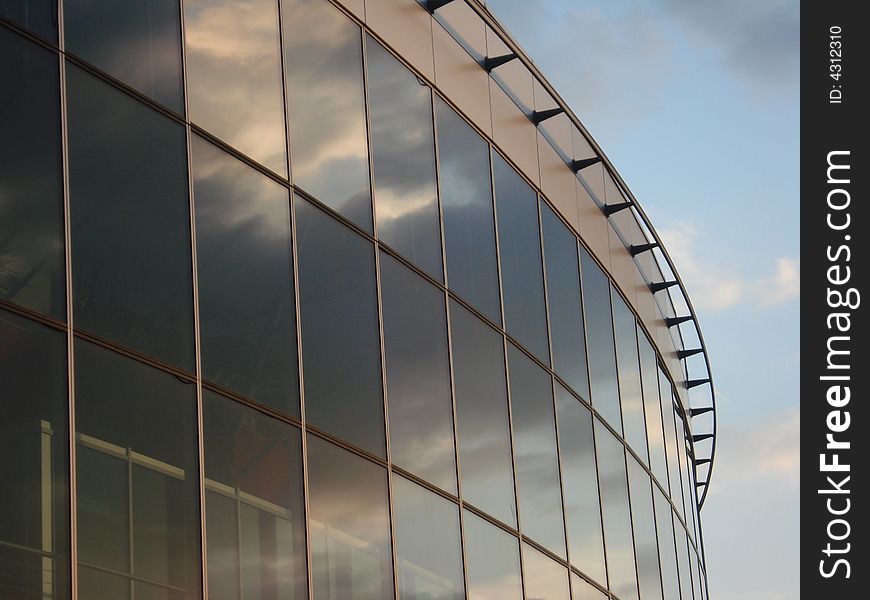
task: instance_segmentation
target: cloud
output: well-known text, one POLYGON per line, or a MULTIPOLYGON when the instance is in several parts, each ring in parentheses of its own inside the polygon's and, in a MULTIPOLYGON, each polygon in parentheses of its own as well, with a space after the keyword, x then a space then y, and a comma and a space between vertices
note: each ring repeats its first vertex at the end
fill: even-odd
POLYGON ((790 301, 799 297, 800 293, 800 266, 799 259, 779 258, 776 262, 776 271, 773 276, 759 283, 758 295, 763 306, 776 306, 785 304, 790 301))

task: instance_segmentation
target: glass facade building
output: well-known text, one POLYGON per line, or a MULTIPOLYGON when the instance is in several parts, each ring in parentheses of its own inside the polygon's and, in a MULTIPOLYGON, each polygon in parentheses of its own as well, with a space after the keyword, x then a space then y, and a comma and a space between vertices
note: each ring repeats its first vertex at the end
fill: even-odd
POLYGON ((652 225, 599 147, 484 4, 478 0, 17 0, 0 5, 0 449, 0 600, 505 600, 707 600, 701 512, 716 448, 714 397, 706 351, 690 301, 652 225))

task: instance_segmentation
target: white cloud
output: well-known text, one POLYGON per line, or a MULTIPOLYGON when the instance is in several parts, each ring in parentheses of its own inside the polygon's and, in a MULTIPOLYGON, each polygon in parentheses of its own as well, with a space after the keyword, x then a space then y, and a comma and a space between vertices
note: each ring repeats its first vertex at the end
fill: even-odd
POLYGON ((800 266, 799 259, 785 258, 778 258, 776 262, 776 273, 771 277, 759 282, 758 296, 763 306, 775 306, 784 304, 800 296, 800 266))

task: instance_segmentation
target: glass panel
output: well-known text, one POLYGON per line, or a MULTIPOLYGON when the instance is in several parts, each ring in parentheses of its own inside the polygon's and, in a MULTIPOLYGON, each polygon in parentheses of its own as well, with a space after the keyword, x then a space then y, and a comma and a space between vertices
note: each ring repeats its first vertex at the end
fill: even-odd
POLYGON ((507 332, 528 349, 542 362, 549 364, 546 312, 544 296, 540 233, 537 208, 537 197, 534 191, 497 152, 493 152, 493 169, 500 252, 502 286, 504 298, 505 324, 507 332))
POLYGON ((624 600, 638 598, 637 580, 629 504, 624 446, 602 423, 596 420, 595 425, 595 435, 601 491, 601 499, 610 590, 624 600))
POLYGON ((307 202, 298 198, 296 204, 301 323, 306 410, 308 422, 380 456, 385 456, 385 439, 374 259, 372 244, 307 202))
POLYGON ((628 460, 628 467, 631 508, 640 595, 644 600, 662 600, 661 576, 651 491, 649 475, 634 457, 630 456, 628 460))
POLYGON ((687 443, 684 423, 678 412, 674 411, 674 415, 676 431, 677 457, 679 462, 682 486, 683 510, 684 519, 688 530, 691 535, 694 524, 692 514, 692 497, 690 493, 690 486, 687 462, 687 454, 686 449, 687 443))
MULTIPOLYGON (((0 299, 17 304, 60 320, 65 320, 65 297, 59 96, 57 56, 5 28, 0 27, 0 108, 0 205, 0 299)), ((0 13, 5 16, 9 3, 3 3, 0 13)), ((16 7, 32 3, 12 3, 16 7)))
POLYGON ((57 16, 58 6, 56 0, 19 0, 12 2, 3 2, 0 6, 0 15, 25 28, 53 42, 57 41, 57 26, 58 20, 57 16))
POLYGON ((673 532, 673 520, 671 507, 659 488, 654 486, 654 495, 655 515, 659 547, 659 554, 664 594, 665 600, 680 600, 679 582, 676 559, 676 553, 673 532))
POLYGON ((64 27, 66 48, 117 79, 180 114, 184 112, 181 51, 180 16, 178 0, 147 0, 135 2, 119 2, 115 0, 64 0, 64 27))
POLYGON ((590 583, 575 573, 570 574, 572 593, 572 600, 607 600, 608 596, 590 583))
POLYGON ((459 115, 436 96, 436 107, 441 191, 448 281, 450 289, 465 298, 495 323, 501 323, 497 263, 490 177, 489 146, 459 115))
POLYGON ((634 315, 619 293, 611 286, 614 325, 619 381, 619 392, 625 439, 628 444, 642 459, 647 465, 649 461, 641 384, 637 337, 637 325, 634 315))
POLYGON ((664 373, 660 368, 659 373, 659 383, 661 406, 664 427, 666 451, 668 460, 668 468, 671 500, 680 512, 682 511, 682 489, 680 465, 678 456, 679 448, 676 441, 677 437, 675 422, 675 412, 674 408, 671 383, 666 377, 664 373))
POLYGON ((302 484, 301 437, 298 429, 207 390, 203 402, 203 435, 205 470, 209 597, 215 600, 226 598, 246 598, 267 598, 271 600, 300 600, 307 597, 305 530, 302 484))
POLYGON ((588 346, 588 353, 592 402, 595 407, 620 434, 622 431, 614 342, 614 334, 611 315, 611 300, 609 279, 584 248, 580 246, 581 265, 588 346))
POLYGON ((596 467, 592 414, 590 410, 573 396, 561 384, 556 384, 556 396, 561 464, 564 487, 564 499, 570 563, 603 585, 607 583, 606 579, 598 482, 596 467))
POLYGON ((459 529, 459 514, 457 505, 419 486, 396 474, 393 479, 393 494, 399 588, 399 596, 404 600, 458 600, 465 598, 462 567, 462 554, 459 529))
POLYGON ((0 309, 0 379, 3 389, 2 409, 0 415, 0 478, 4 489, 0 496, 0 600, 37 600, 46 596, 61 598, 69 596, 68 537, 68 476, 67 365, 66 335, 0 309))
POLYGON ((281 0, 284 29, 284 57, 286 74, 293 182, 325 204, 342 214, 367 231, 372 232, 371 198, 360 29, 327 0, 281 0))
POLYGON ((653 473, 662 485, 667 486, 667 466, 658 386, 657 363, 655 351, 651 343, 638 324, 637 328, 645 419, 650 456, 650 465, 653 473))
POLYGON ((469 600, 522 600, 523 596, 518 542, 515 537, 466 510, 464 514, 464 531, 469 600))
POLYGON ((76 340, 76 389, 78 548, 80 565, 108 569, 126 578, 141 577, 161 586, 169 586, 179 592, 172 597, 193 599, 200 597, 199 512, 196 437, 195 386, 172 376, 87 342, 76 340))
POLYGON ((570 595, 568 575, 568 570, 529 545, 524 543, 523 550, 526 598, 537 600, 570 600, 570 595))
POLYGON ((240 394, 295 417, 299 417, 296 343, 289 194, 288 190, 243 164, 199 137, 193 137, 192 145, 203 377, 240 394))
POLYGON ((565 539, 559 467, 557 449, 552 383, 550 376, 525 355, 513 346, 509 345, 508 356, 509 360, 510 396, 512 410, 519 505, 523 534, 529 537, 559 556, 565 557, 565 539))
POLYGON ((186 370, 193 371, 193 336, 192 291, 186 144, 184 128, 70 64, 67 69, 69 160, 74 307, 76 326, 186 370))
POLYGON ((686 534, 685 530, 678 519, 674 517, 674 533, 676 541, 676 545, 680 579, 680 587, 682 600, 693 600, 692 581, 689 565, 689 558, 686 534))
POLYGON ((312 572, 314 600, 384 600, 393 597, 392 559, 386 471, 377 465, 354 455, 318 438, 308 435, 310 523, 312 572))
POLYGON ((543 235, 552 349, 554 370, 584 399, 589 399, 589 389, 582 304, 576 238, 545 202, 540 203, 543 235))
POLYGON ((450 302, 450 310, 453 352, 454 384, 458 428, 461 474, 464 499, 480 509, 510 525, 516 526, 516 506, 514 496, 513 473, 504 364, 503 337, 454 301, 450 302))
POLYGON ((187 53, 188 87, 190 119, 230 145, 278 174, 287 175, 285 131, 278 15, 278 0, 186 0, 184 4, 185 38, 187 53))
POLYGON ((377 42, 367 36, 368 79, 376 210, 379 238, 439 281, 443 280, 439 218, 435 172, 435 153, 431 90, 377 42))
POLYGON ((456 495, 455 450, 444 293, 386 254, 380 254, 386 381, 390 425, 391 457, 393 463, 456 495))
POLYGON ((693 590, 695 600, 702 600, 702 597, 700 587, 700 580, 699 578, 697 556, 694 551, 694 548, 690 552, 689 564, 692 578, 693 590))

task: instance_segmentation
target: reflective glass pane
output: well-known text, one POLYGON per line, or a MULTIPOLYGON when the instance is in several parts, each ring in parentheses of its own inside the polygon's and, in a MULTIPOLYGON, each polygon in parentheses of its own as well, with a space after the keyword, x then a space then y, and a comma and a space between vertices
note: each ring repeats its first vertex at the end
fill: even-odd
POLYGON ((583 578, 572 572, 570 576, 572 592, 572 600, 607 600, 608 596, 583 578))
POLYGON ((301 322, 305 401, 308 422, 380 456, 385 456, 384 419, 373 245, 303 199, 297 198, 296 208, 301 322))
POLYGON ((25 28, 53 42, 57 40, 58 10, 58 4, 56 0, 18 0, 11 2, 3 2, 0 6, 0 15, 25 28))
POLYGON ((516 506, 514 496, 513 473, 504 364, 503 337, 456 302, 451 300, 450 311, 453 351, 454 385, 457 415, 462 486, 464 499, 480 509, 511 525, 516 527, 516 506))
POLYGON ((490 176, 489 148, 487 143, 458 115, 440 99, 436 97, 436 108, 441 191, 447 273, 450 289, 463 297, 496 323, 501 322, 496 251, 490 176))
POLYGON ((584 399, 589 399, 589 389, 584 327, 577 248, 577 241, 574 235, 545 202, 540 204, 543 236, 550 323, 550 328, 554 370, 584 399))
POLYGON ((284 29, 284 50, 293 183, 368 231, 372 231, 372 216, 360 29, 327 0, 281 0, 284 29))
POLYGON ((692 579, 689 564, 688 544, 687 543, 686 532, 679 520, 674 517, 674 533, 676 541, 677 557, 679 567, 680 587, 682 600, 693 600, 692 579))
POLYGON ((225 598, 244 598, 262 598, 270 600, 300 600, 307 597, 307 588, 304 507, 302 487, 301 437, 298 429, 207 390, 203 402, 203 434, 205 473, 209 597, 218 600, 225 598))
POLYGON ((127 579, 143 578, 163 590, 174 590, 173 598, 200 598, 200 565, 199 494, 196 440, 195 386, 173 376, 78 339, 75 346, 76 387, 78 559, 80 565, 107 569, 127 579))
POLYGON ((564 499, 569 556, 570 563, 603 585, 606 581, 598 482, 596 467, 592 414, 590 410, 574 397, 561 384, 556 384, 556 395, 562 475, 564 486, 564 499))
POLYGON ((628 471, 632 518, 640 595, 645 600, 662 600, 660 565, 658 553, 658 548, 649 475, 633 456, 628 456, 628 471))
POLYGON ((290 196, 288 190, 198 137, 192 139, 192 166, 194 185, 202 363, 203 377, 235 392, 293 416, 299 417, 292 253, 290 234, 290 196))
POLYGON ((278 0, 186 0, 184 4, 185 40, 187 57, 189 118, 194 122, 235 148, 278 174, 287 176, 285 130, 278 14, 278 0))
POLYGON ((399 589, 399 596, 404 600, 459 600, 465 598, 463 579, 458 506, 396 474, 393 478, 393 495, 399 589))
POLYGON ((651 343, 638 325, 637 332, 638 339, 645 419, 652 472, 661 484, 667 486, 667 468, 663 429, 661 415, 661 407, 659 399, 657 361, 655 351, 651 343))
POLYGON ((680 467, 682 485, 683 511, 684 519, 690 535, 692 534, 694 525, 693 516, 693 498, 690 490, 689 469, 688 465, 686 431, 684 422, 679 414, 675 410, 674 415, 677 439, 676 439, 678 459, 680 467))
POLYGON ((689 562, 690 570, 692 577, 693 591, 695 600, 702 600, 699 575, 697 556, 693 548, 691 549, 689 562))
POLYGON ((595 425, 595 436, 601 492, 601 499, 610 590, 624 600, 638 598, 637 577, 633 544, 624 447, 602 423, 596 420, 595 425))
MULTIPOLYGON (((0 111, 0 242, 0 299, 17 304, 61 320, 65 319, 65 293, 61 167, 61 147, 58 69, 57 56, 5 28, 0 26, 0 111)), ((8 7, 10 3, 4 3, 0 15, 8 7)), ((17 7, 23 3, 11 3, 17 7)))
POLYGON ((673 514, 670 505, 658 487, 654 487, 654 499, 655 513, 664 598, 668 600, 679 600, 680 596, 675 544, 673 534, 673 514))
POLYGON ((680 512, 682 511, 682 490, 681 473, 678 453, 680 449, 677 443, 677 435, 675 423, 675 412, 672 393, 672 385, 660 368, 659 373, 659 383, 661 406, 664 428, 666 450, 668 462, 668 469, 671 500, 680 512))
POLYGON ((610 284, 608 278, 587 251, 581 245, 580 252, 588 351, 589 368, 591 384, 591 399, 594 406, 618 432, 622 432, 614 341, 614 334, 611 313, 610 284))
POLYGON ((570 594, 568 574, 568 570, 529 545, 524 543, 523 552, 526 598, 537 600, 570 600, 570 594))
POLYGON ((182 115, 184 111, 182 83, 180 13, 178 0, 142 0, 135 2, 119 2, 115 0, 65 0, 63 8, 66 49, 77 55, 119 80, 182 115))
POLYGON ((192 287, 186 142, 184 128, 70 64, 67 69, 69 161, 74 306, 76 326, 186 370, 193 371, 193 338, 192 287))
POLYGON ((0 600, 37 600, 46 596, 62 598, 69 595, 68 538, 68 448, 66 335, 0 309, 0 379, 3 389, 0 415, 0 480, 4 486, 0 498, 0 600))
POLYGON ((393 463, 452 493, 456 494, 455 452, 444 293, 385 253, 381 253, 380 261, 387 398, 389 407, 391 454, 393 463))
POLYGON ((497 152, 493 152, 493 170, 500 253, 502 287, 504 298, 505 324, 507 332, 528 349, 542 362, 549 364, 546 312, 544 297, 542 255, 536 193, 497 152))
POLYGON ((407 69, 374 39, 367 36, 368 83, 372 144, 375 199, 379 238, 436 279, 443 280, 439 218, 435 172, 435 153, 431 89, 407 69))
POLYGON ((637 333, 637 325, 634 315, 620 294, 612 286, 611 288, 619 383, 619 392, 625 439, 629 446, 648 464, 648 454, 638 352, 637 333))
POLYGON ((464 531, 469 600, 522 600, 523 596, 518 542, 515 537, 466 510, 464 514, 464 531))
POLYGON ((378 465, 354 455, 314 436, 308 436, 310 525, 313 595, 316 600, 385 600, 393 597, 392 559, 386 471, 378 465))
POLYGON ((508 354, 509 361, 510 394, 517 475, 518 500, 523 534, 560 556, 565 557, 565 539, 553 398, 551 377, 528 357, 510 344, 508 354))

